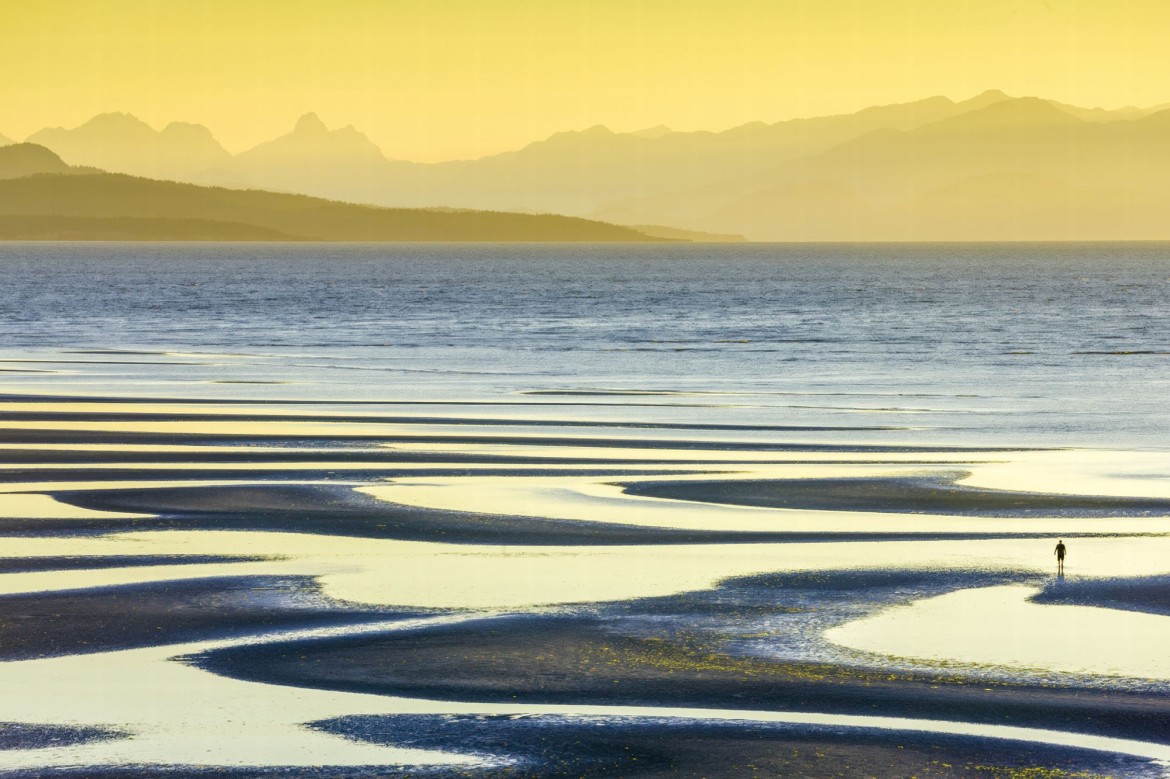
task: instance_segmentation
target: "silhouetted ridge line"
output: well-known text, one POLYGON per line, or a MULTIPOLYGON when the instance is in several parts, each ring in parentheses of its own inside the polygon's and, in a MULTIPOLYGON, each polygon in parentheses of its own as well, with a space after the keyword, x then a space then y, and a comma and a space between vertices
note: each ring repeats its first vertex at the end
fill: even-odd
MULTIPOLYGON (((413 209, 437 207, 529 214, 569 215, 623 225, 657 236, 698 240, 875 241, 1170 240, 1164 213, 1170 208, 1170 113, 1165 107, 1108 109, 1079 107, 1038 97, 1017 97, 989 89, 964 101, 939 96, 836 115, 744 124, 721 132, 672 130, 663 126, 620 133, 602 125, 556 133, 515 150, 476 159, 427 164, 396 160, 353 126, 331 129, 314 113, 302 115, 290 132, 235 155, 228 154, 204 126, 174 122, 159 132, 128 114, 102 114, 74 129, 48 128, 29 137, 60 154, 65 163, 196 184, 305 194, 344 202, 413 209)), ((276 232, 302 235, 285 224, 256 224, 276 232)), ((175 218, 205 219, 203 214, 166 215, 175 218)), ((219 214, 208 221, 240 221, 219 214)), ((421 235, 397 240, 434 240, 421 235)), ((578 240, 544 237, 518 240, 578 240)))
POLYGON ((635 242, 662 240, 629 228, 574 217, 444 209, 393 209, 341 203, 306 196, 208 187, 105 173, 78 175, 45 147, 24 144, 0 148, 0 240, 183 240, 460 241, 635 242))

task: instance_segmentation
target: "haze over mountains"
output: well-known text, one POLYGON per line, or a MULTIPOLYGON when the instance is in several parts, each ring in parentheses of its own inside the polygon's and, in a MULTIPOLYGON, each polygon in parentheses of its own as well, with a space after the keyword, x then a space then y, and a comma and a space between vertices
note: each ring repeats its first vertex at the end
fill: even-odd
POLYGON ((416 241, 525 242, 638 242, 685 239, 678 236, 653 236, 644 231, 575 217, 451 209, 401 209, 356 205, 300 195, 211 187, 108 173, 92 167, 71 167, 46 147, 25 143, 0 146, 0 240, 301 241, 401 242, 416 241))
POLYGON ((944 97, 870 108, 852 114, 740 126, 721 132, 675 132, 660 126, 633 133, 615 133, 602 126, 557 134, 518 150, 481 159, 427 164, 393 160, 353 126, 330 130, 312 113, 301 118, 290 133, 239 154, 231 155, 200 125, 172 123, 159 132, 126 114, 104 114, 75 129, 43 129, 28 138, 58 153, 69 164, 232 188, 262 188, 393 207, 449 207, 580 215, 633 226, 651 224, 748 236, 752 240, 1026 240, 1170 238, 1170 111, 1165 108, 1102 110, 989 91, 958 103, 944 97))
POLYGON ((49 128, 38 131, 27 138, 25 142, 49 148, 70 164, 91 166, 109 171, 158 178, 188 179, 194 174, 230 164, 231 156, 214 138, 207 128, 196 124, 172 122, 160 131, 156 131, 131 115, 120 113, 100 114, 76 129, 49 128))

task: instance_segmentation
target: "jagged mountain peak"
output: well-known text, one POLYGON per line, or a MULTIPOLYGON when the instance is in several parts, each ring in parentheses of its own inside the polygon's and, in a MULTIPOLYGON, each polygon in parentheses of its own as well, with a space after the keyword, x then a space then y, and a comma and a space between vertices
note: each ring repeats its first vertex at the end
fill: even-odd
POLYGON ((653 127, 650 127, 629 133, 634 136, 649 139, 656 139, 672 133, 672 129, 664 124, 660 124, 653 127))
POLYGON ((134 115, 122 112, 110 112, 96 115, 75 129, 47 128, 31 135, 26 141, 46 146, 70 164, 96 167, 105 170, 139 175, 172 177, 220 164, 230 156, 203 125, 174 121, 161 131, 157 131, 134 115))
POLYGON ((542 143, 572 141, 583 139, 607 138, 612 137, 616 134, 606 126, 602 124, 597 124, 582 130, 573 130, 556 132, 550 136, 543 142, 537 141, 534 145, 542 143))
MULTIPOLYGON (((292 132, 260 144, 235 156, 235 171, 245 176, 249 185, 273 187, 283 190, 295 190, 304 176, 304 170, 311 168, 317 186, 321 187, 325 181, 334 182, 340 191, 348 177, 356 170, 362 170, 364 175, 386 159, 381 149, 364 134, 351 125, 331 131, 316 113, 309 112, 298 119, 292 132)), ((336 194, 333 189, 326 189, 323 193, 332 196, 336 194)))
POLYGON ((1052 125, 1073 125, 1082 123, 1082 120, 1047 101, 1037 97, 1020 97, 996 101, 984 106, 932 124, 923 129, 932 131, 1003 128, 1016 128, 1052 125))
POLYGON ((143 125, 147 124, 133 114, 126 112, 116 111, 98 113, 82 125, 104 124, 106 123, 121 124, 143 125))
POLYGON ((201 124, 181 121, 174 121, 167 124, 160 132, 164 134, 195 136, 211 136, 211 131, 205 126, 201 124))
POLYGON ((294 128, 294 133, 299 134, 323 134, 329 132, 325 124, 315 112, 310 112, 301 116, 297 121, 294 128))
POLYGON ((363 133, 351 124, 331 131, 315 112, 310 112, 303 115, 297 120, 292 133, 255 147, 259 148, 283 141, 298 144, 307 143, 314 146, 343 146, 356 148, 360 147, 365 152, 375 151, 381 156, 381 150, 363 133))
POLYGON ((999 103, 1015 99, 1014 97, 998 89, 988 89, 968 99, 955 102, 955 107, 958 112, 967 112, 981 109, 999 103))
POLYGON ((1164 107, 1160 110, 1153 111, 1136 121, 1140 126, 1151 127, 1164 127, 1170 124, 1170 108, 1164 107))
POLYGON ((987 89, 972 98, 961 102, 969 103, 973 102, 986 103, 988 104, 1005 100, 1013 99, 1012 96, 1001 90, 997 89, 987 89))
POLYGON ((70 135, 76 137, 103 138, 107 139, 124 137, 130 135, 137 137, 156 134, 153 128, 132 114, 121 112, 107 112, 98 114, 76 127, 72 128, 56 127, 43 129, 29 136, 28 141, 36 143, 42 138, 70 135))

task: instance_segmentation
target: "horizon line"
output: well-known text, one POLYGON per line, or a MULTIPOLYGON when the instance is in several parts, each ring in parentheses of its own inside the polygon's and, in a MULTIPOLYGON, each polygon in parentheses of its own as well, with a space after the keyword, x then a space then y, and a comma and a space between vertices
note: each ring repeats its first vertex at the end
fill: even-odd
POLYGON ((350 129, 369 141, 388 161, 427 165, 476 161, 521 151, 535 144, 544 143, 559 135, 586 133, 600 128, 614 135, 635 136, 640 132, 665 128, 667 134, 708 134, 717 135, 753 125, 773 126, 792 122, 836 118, 854 115, 872 109, 909 105, 941 98, 957 104, 995 93, 1012 100, 1033 98, 1056 104, 1067 105, 1084 110, 1114 112, 1131 110, 1149 112, 1170 107, 1170 100, 1146 106, 1127 104, 1110 108, 1102 106, 1083 106, 1037 95, 1013 95, 997 88, 986 88, 969 97, 958 99, 940 93, 905 101, 865 105, 850 111, 786 117, 772 121, 760 119, 743 122, 718 129, 677 129, 664 123, 630 130, 614 130, 604 122, 598 122, 584 127, 560 130, 515 146, 475 157, 455 157, 431 160, 413 159, 389 156, 382 145, 351 123, 329 127, 314 109, 298 114, 289 131, 264 141, 234 151, 222 142, 211 127, 203 122, 180 119, 172 119, 157 127, 130 111, 118 110, 102 111, 71 127, 60 125, 40 127, 20 140, 6 136, 0 127, 0 136, 7 138, 14 144, 36 142, 28 140, 38 133, 46 130, 75 131, 101 117, 112 116, 126 117, 144 125, 156 134, 174 125, 188 125, 202 127, 223 150, 233 158, 292 133, 302 120, 313 116, 328 132, 333 133, 350 129))

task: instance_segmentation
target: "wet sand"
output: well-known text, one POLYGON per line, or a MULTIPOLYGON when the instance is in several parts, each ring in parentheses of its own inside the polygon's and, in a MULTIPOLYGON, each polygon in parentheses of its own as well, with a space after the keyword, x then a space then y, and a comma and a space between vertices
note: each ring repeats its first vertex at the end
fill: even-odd
POLYGON ((90 590, 14 595, 0 599, 0 661, 26 659, 115 650, 284 629, 365 622, 412 616, 420 613, 386 609, 355 609, 332 603, 321 594, 310 578, 282 578, 254 576, 105 587, 90 590))
POLYGON ((486 416, 467 403, 460 414, 394 412, 301 402, 266 411, 179 397, 163 406, 201 405, 183 413, 147 401, 27 396, 0 403, 0 502, 12 500, 0 527, 0 637, 0 683, 34 685, 0 705, 0 773, 16 776, 136 776, 143 769, 172 776, 714 776, 1157 776, 1170 758, 1170 711, 1164 680, 1093 671, 1098 644, 1084 645, 1085 672, 1013 665, 1013 658, 953 657, 912 645, 869 620, 907 619, 939 598, 1020 589, 1030 613, 1090 616, 1089 608, 1157 620, 1170 613, 1170 497, 1140 474, 1158 472, 1161 456, 913 443, 898 426, 696 424, 573 417, 589 406, 569 396, 551 418, 486 416), (1049 473, 1078 457, 1100 476, 1084 494, 1017 488, 1019 472, 1049 473), (1051 536, 1072 539, 1068 579, 1050 577, 1051 536), (839 634, 873 624, 874 635, 859 641, 833 640, 839 634), (779 717, 828 717, 819 725, 763 721, 779 717))
MULTIPOLYGON (((1017 679, 967 677, 957 668, 894 670, 846 656, 833 658, 839 662, 775 659, 751 652, 750 646, 764 641, 735 635, 793 607, 755 603, 741 593, 723 592, 724 602, 691 595, 603 610, 600 614, 514 617, 467 623, 393 636, 239 648, 210 653, 197 660, 201 667, 240 678, 334 690, 441 700, 691 708, 780 710, 897 717, 912 711, 915 717, 1062 730, 1137 740, 1158 740, 1170 727, 1164 693, 1105 690, 1067 680, 1062 684, 1044 684, 1017 679)), ((833 600, 821 594, 805 600, 807 612, 832 612, 833 600)), ((848 614, 853 618, 897 601, 892 597, 861 610, 851 603, 848 614)), ((853 582, 880 581, 881 574, 853 577, 853 582)), ((854 602, 858 595, 852 589, 839 594, 854 602)))
POLYGON ((1101 516, 1170 516, 1170 500, 1083 495, 1060 495, 981 489, 955 484, 968 474, 961 473, 949 478, 928 477, 887 479, 815 479, 772 481, 675 481, 664 483, 644 482, 626 487, 626 492, 632 495, 747 506, 838 511, 863 511, 889 513, 917 513, 998 516, 1034 516, 1053 517, 1082 515, 1101 516))
POLYGON ((1028 774, 1053 777, 1158 776, 1158 768, 1140 759, 1108 757, 1076 750, 1038 749, 1021 743, 996 743, 953 737, 898 734, 826 727, 727 724, 664 720, 627 723, 601 718, 581 720, 551 717, 367 717, 319 723, 317 727, 356 738, 390 742, 407 740, 424 746, 457 742, 486 755, 515 756, 517 766, 481 772, 486 777, 681 777, 796 776, 814 779, 849 776, 901 779, 905 777, 1008 777, 1028 774))
MULTIPOLYGON (((139 529, 184 529, 277 531, 468 544, 553 545, 591 546, 657 544, 740 544, 923 538, 927 535, 858 530, 844 533, 795 532, 779 528, 774 532, 733 530, 686 530, 593 521, 559 520, 546 517, 428 509, 379 500, 347 486, 311 485, 254 485, 218 486, 55 492, 54 497, 63 503, 90 511, 155 515, 147 520, 92 520, 58 521, 46 529, 45 524, 0 519, 0 528, 12 533, 46 533, 111 532, 139 529)), ((972 540, 1005 537, 986 533, 941 531, 927 536, 934 539, 972 540)), ((251 472, 251 480, 278 480, 279 475, 251 472)), ((361 477, 360 473, 346 473, 346 478, 361 477)), ((302 478, 318 476, 313 472, 304 472, 302 478)), ((168 471, 162 478, 175 478, 168 471)), ((412 477, 429 475, 411 472, 412 477)), ((571 471, 564 476, 582 475, 571 471)))
POLYGON ((202 565, 235 562, 249 562, 264 559, 259 557, 236 556, 188 555, 107 555, 103 556, 12 557, 0 558, 0 573, 10 573, 85 570, 163 565, 202 565))

